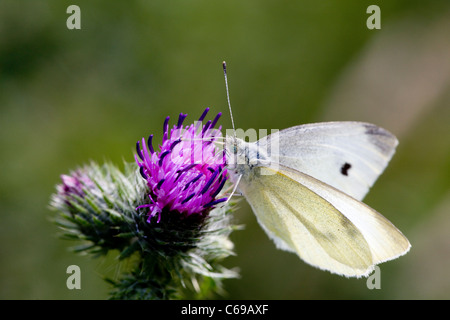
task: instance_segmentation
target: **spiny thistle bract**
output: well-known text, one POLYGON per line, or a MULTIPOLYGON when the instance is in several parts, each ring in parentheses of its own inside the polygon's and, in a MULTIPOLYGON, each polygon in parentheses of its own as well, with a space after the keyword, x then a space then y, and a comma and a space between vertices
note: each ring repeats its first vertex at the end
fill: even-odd
MULTIPOLYGON (((228 183, 224 154, 215 148, 214 141, 221 136, 220 129, 213 129, 220 116, 202 126, 199 122, 183 128, 182 123, 186 116, 181 114, 178 123, 169 132, 168 117, 163 126, 163 141, 159 151, 155 151, 151 144, 152 137, 137 143, 136 163, 126 163, 123 172, 111 163, 100 165, 93 162, 66 175, 62 175, 62 184, 57 186, 57 192, 52 196, 50 206, 58 212, 53 221, 62 229, 62 238, 83 241, 82 245, 74 247, 74 251, 103 256, 112 250, 118 250, 118 260, 131 259, 133 266, 132 270, 116 279, 106 279, 113 287, 110 297, 114 299, 163 299, 204 298, 222 290, 221 279, 238 277, 237 272, 225 268, 219 264, 226 257, 233 254, 233 244, 229 239, 230 233, 237 228, 231 222, 232 202, 222 203, 227 199, 223 193, 228 183)), ((208 112, 208 108, 200 119, 200 123, 208 112)))

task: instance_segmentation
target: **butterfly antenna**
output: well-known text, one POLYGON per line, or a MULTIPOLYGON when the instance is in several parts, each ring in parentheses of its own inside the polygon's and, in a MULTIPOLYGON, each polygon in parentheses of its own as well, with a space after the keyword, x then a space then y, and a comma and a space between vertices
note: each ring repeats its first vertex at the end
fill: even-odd
POLYGON ((232 113, 231 105, 230 101, 228 85, 227 76, 226 63, 227 62, 223 61, 223 68, 225 81, 227 97, 228 106, 229 108, 232 125, 234 133, 235 139, 236 137, 236 133, 233 116, 232 113))

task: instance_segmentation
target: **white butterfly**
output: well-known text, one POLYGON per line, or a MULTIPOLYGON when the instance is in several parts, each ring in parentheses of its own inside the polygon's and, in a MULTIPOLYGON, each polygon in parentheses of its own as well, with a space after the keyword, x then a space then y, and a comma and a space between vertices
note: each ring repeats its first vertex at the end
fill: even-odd
POLYGON ((375 210, 360 202, 378 177, 383 171, 393 155, 398 142, 395 136, 383 129, 372 124, 360 122, 330 122, 296 126, 265 137, 256 142, 250 143, 233 136, 226 136, 226 151, 228 167, 231 179, 235 183, 252 208, 260 224, 279 249, 295 252, 304 261, 318 268, 349 277, 368 276, 376 264, 397 258, 410 250, 410 244, 406 237, 389 221, 375 210))

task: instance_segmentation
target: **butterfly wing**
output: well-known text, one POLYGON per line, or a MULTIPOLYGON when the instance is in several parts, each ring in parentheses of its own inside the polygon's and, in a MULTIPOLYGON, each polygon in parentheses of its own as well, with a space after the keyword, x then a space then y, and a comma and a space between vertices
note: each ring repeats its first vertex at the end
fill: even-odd
POLYGON ((409 250, 410 244, 400 231, 379 213, 364 204, 334 188, 298 171, 282 167, 277 170, 261 167, 257 167, 252 170, 252 174, 240 181, 240 188, 253 210, 263 228, 274 241, 279 248, 297 253, 306 262, 317 267, 334 273, 351 277, 367 276, 372 270, 375 264, 392 259, 404 254, 409 250))
POLYGON ((361 201, 378 177, 384 170, 394 153, 398 142, 395 136, 383 129, 372 124, 360 122, 325 122, 323 123, 309 124, 297 126, 282 130, 277 133, 263 138, 257 142, 259 148, 266 150, 274 163, 300 171, 332 186, 361 201))

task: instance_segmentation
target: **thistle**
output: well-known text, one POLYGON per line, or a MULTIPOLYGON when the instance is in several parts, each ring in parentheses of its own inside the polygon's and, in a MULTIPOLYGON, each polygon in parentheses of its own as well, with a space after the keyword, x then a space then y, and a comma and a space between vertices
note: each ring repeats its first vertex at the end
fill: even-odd
POLYGON ((133 268, 118 279, 105 279, 112 284, 111 299, 164 299, 205 297, 222 290, 221 279, 237 277, 237 273, 221 266, 219 262, 233 253, 233 245, 228 236, 236 227, 231 224, 232 205, 224 194, 228 181, 224 154, 214 143, 221 135, 220 128, 214 129, 220 117, 220 112, 214 120, 201 124, 208 112, 207 108, 198 121, 188 126, 182 126, 187 115, 181 114, 176 125, 169 130, 169 117, 165 121, 163 127, 163 139, 158 151, 153 148, 152 142, 153 136, 137 142, 136 163, 126 163, 124 173, 109 162, 101 166, 92 163, 66 175, 62 175, 62 184, 57 187, 57 192, 52 196, 51 207, 58 211, 55 221, 63 231, 64 238, 84 241, 83 245, 75 247, 75 251, 103 255, 112 250, 119 250, 118 259, 132 261, 133 268))
POLYGON ((227 181, 225 166, 226 162, 225 153, 217 151, 214 142, 221 134, 220 129, 213 129, 222 113, 218 113, 213 122, 209 121, 202 127, 200 125, 209 110, 208 107, 203 113, 198 122, 189 126, 183 127, 183 122, 187 115, 180 114, 177 125, 173 126, 169 134, 169 116, 165 120, 163 128, 163 139, 160 152, 155 152, 152 145, 153 134, 148 137, 148 149, 143 137, 142 142, 142 149, 138 140, 137 145, 137 155, 136 160, 140 168, 140 173, 146 181, 150 191, 149 196, 150 203, 140 206, 149 208, 149 215, 148 222, 157 215, 157 222, 160 222, 163 212, 175 212, 185 218, 194 215, 204 218, 215 204, 228 200, 226 197, 215 199, 227 181))

